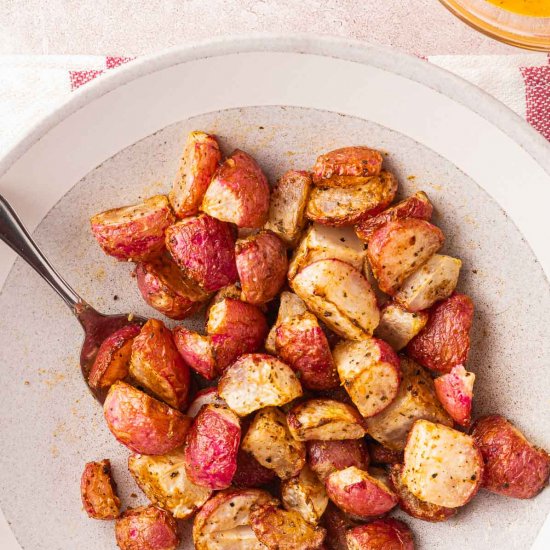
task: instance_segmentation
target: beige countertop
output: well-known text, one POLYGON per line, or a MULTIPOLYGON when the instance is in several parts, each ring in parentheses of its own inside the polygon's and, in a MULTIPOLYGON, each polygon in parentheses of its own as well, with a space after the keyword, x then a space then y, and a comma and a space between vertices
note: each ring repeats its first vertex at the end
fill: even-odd
POLYGON ((500 44, 476 32, 459 21, 436 0, 117 0, 47 0, 3 0, 0 12, 0 54, 111 54, 134 55, 150 53, 189 41, 230 34, 244 34, 254 32, 301 32, 342 36, 388 45, 421 55, 448 54, 502 53, 518 51, 511 47, 500 44))

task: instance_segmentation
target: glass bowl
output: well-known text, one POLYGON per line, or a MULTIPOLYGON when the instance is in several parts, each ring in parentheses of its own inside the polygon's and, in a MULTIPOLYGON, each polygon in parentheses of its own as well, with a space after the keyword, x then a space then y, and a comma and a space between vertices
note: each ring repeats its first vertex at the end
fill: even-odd
POLYGON ((550 17, 536 17, 517 14, 499 7, 485 0, 440 0, 440 2, 454 14, 475 29, 491 37, 511 45, 533 50, 550 51, 550 17))

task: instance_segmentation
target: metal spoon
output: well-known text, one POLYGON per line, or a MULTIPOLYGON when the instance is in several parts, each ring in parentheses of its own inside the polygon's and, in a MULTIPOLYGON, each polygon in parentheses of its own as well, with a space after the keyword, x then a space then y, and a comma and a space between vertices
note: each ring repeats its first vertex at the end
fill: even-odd
POLYGON ((98 350, 102 342, 111 334, 117 330, 129 324, 144 324, 146 320, 141 317, 129 314, 106 315, 97 311, 79 296, 71 287, 54 269, 37 246, 6 199, 0 194, 0 239, 5 243, 33 268, 61 297, 81 324, 85 334, 80 356, 80 363, 82 374, 87 385, 95 397, 102 403, 105 396, 104 392, 95 389, 89 386, 89 374, 98 350))

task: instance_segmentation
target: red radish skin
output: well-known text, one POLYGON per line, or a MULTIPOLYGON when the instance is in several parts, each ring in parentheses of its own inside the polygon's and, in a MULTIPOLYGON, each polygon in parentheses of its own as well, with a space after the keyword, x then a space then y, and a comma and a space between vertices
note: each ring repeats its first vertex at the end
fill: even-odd
POLYGON ((196 284, 183 275, 168 253, 166 253, 150 261, 137 264, 135 272, 138 288, 145 302, 161 313, 172 319, 180 320, 190 316, 197 312, 210 295, 205 292, 196 284))
POLYGON ((248 228, 261 228, 267 221, 269 211, 270 191, 267 180, 259 165, 250 155, 240 150, 235 150, 216 171, 203 199, 202 210, 213 217, 223 221, 233 223, 239 227, 248 228))
POLYGON ((426 325, 418 335, 410 341, 406 348, 407 354, 422 365, 436 372, 445 373, 451 372, 452 368, 458 365, 465 364, 469 353, 470 345, 470 339, 469 332, 473 321, 474 309, 472 301, 468 296, 461 294, 455 294, 448 298, 438 303, 430 309, 430 316, 426 325))
POLYGON ((300 380, 304 388, 315 390, 328 390, 339 386, 339 379, 326 336, 313 314, 307 312, 303 314, 282 322, 275 330, 275 346, 276 352, 280 358, 300 374, 300 380))
POLYGON ((485 467, 482 486, 489 491, 513 498, 526 499, 532 498, 548 485, 550 473, 550 454, 546 451, 531 444, 525 437, 511 422, 499 415, 491 415, 477 419, 472 430, 472 435, 483 456, 485 467))
POLYGON ((111 476, 111 465, 109 459, 105 459, 99 462, 90 462, 86 464, 81 479, 81 496, 84 509, 90 518, 101 520, 113 520, 120 516, 120 501, 116 493, 116 485, 111 476))
POLYGON ((105 253, 121 261, 132 261, 136 262, 149 260, 159 255, 164 247, 164 235, 167 228, 176 221, 166 196, 158 195, 147 199, 140 204, 109 210, 96 215, 91 218, 91 229, 94 236, 105 253))
POLYGON ((95 389, 104 389, 110 387, 115 381, 124 379, 128 375, 128 371, 132 345, 134 339, 139 333, 141 329, 140 325, 134 324, 125 326, 112 334, 103 341, 99 349, 90 372, 88 381, 91 387, 95 389))
POLYGON ((434 384, 437 397, 445 409, 456 423, 466 427, 470 424, 473 394, 473 387, 475 376, 473 373, 466 371, 462 365, 454 366, 450 373, 441 376, 434 380, 434 384))
POLYGON ((130 374, 136 381, 159 399, 178 410, 187 407, 191 381, 189 368, 179 353, 174 342, 171 331, 160 321, 155 319, 149 319, 142 328, 139 335, 134 338, 129 370, 130 374))
POLYGON ((314 440, 306 442, 308 465, 323 483, 331 473, 353 466, 366 471, 370 463, 368 451, 363 440, 345 440, 323 441, 314 440))
POLYGON ((387 223, 395 220, 407 218, 415 218, 430 221, 433 211, 433 207, 425 193, 421 191, 416 193, 391 207, 374 216, 362 220, 356 227, 356 232, 359 238, 365 242, 368 243, 374 232, 387 223))
POLYGON ((125 382, 117 381, 111 386, 104 403, 104 414, 108 427, 117 440, 131 450, 139 454, 156 455, 161 455, 171 451, 183 444, 191 424, 191 419, 178 411, 138 390, 125 382))
POLYGON ((350 530, 347 534, 347 538, 348 550, 414 550, 415 546, 413 536, 411 531, 407 525, 400 521, 392 518, 387 518, 374 521, 366 525, 361 525, 350 530))
POLYGON ((372 476, 367 472, 353 466, 346 469, 330 474, 325 483, 327 493, 329 497, 339 508, 348 513, 361 518, 366 519, 387 513, 396 506, 398 501, 397 496, 386 484, 372 476))
POLYGON ((185 449, 185 466, 188 477, 194 484, 214 490, 224 489, 229 487, 237 468, 237 457, 241 436, 241 431, 238 417, 225 406, 215 405, 206 405, 199 412, 194 421, 187 438, 185 449))
POLYGON ((335 176, 364 177, 378 175, 382 169, 383 157, 381 153, 373 149, 363 146, 352 146, 334 150, 319 156, 312 170, 313 176, 313 181, 318 184, 322 184, 324 180, 329 179, 335 176))
POLYGON ((241 300, 256 305, 258 305, 271 301, 278 293, 286 281, 288 266, 286 248, 283 242, 274 234, 270 232, 262 232, 245 239, 236 242, 236 263, 242 290, 241 300))
POLYGON ((121 550, 176 550, 180 542, 178 534, 176 521, 170 513, 153 505, 145 507, 130 508, 116 521, 115 530, 117 544, 121 550))
POLYGON ((213 292, 237 281, 238 275, 235 261, 234 238, 231 228, 228 224, 204 214, 197 217, 187 218, 169 227, 166 231, 166 247, 180 269, 206 292, 213 292))

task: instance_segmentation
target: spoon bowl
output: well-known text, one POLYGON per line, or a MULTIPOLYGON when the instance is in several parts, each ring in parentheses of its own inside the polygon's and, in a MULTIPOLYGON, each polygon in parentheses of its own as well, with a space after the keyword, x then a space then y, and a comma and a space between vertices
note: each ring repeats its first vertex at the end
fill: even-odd
POLYGON ((129 324, 137 324, 142 325, 147 321, 143 317, 137 316, 132 313, 122 314, 106 315, 97 311, 78 295, 72 288, 55 270, 38 247, 9 203, 4 197, 0 194, 0 239, 19 255, 24 260, 54 289, 65 302, 80 323, 84 331, 84 339, 81 350, 80 357, 81 372, 85 382, 94 396, 101 404, 105 400, 106 391, 92 388, 89 383, 89 377, 90 371, 102 342, 111 334, 129 324))

